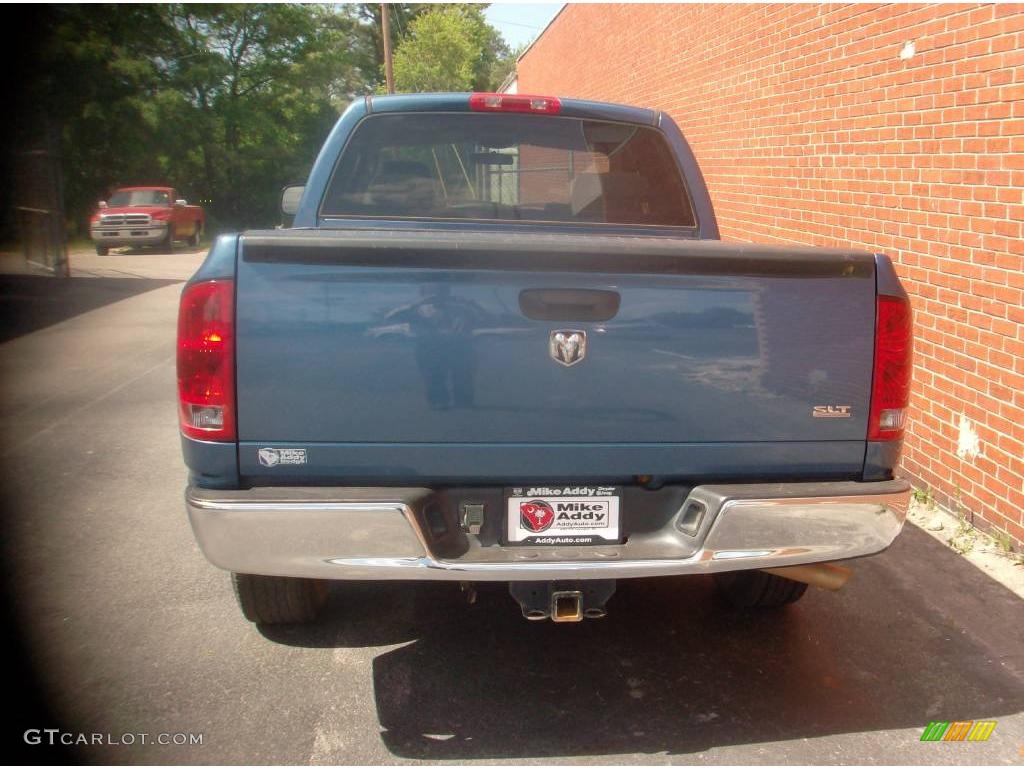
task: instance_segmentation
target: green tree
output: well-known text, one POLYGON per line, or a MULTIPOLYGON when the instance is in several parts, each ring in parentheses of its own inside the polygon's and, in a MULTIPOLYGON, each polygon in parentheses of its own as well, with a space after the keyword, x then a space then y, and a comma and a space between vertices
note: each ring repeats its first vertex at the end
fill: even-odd
MULTIPOLYGON (((241 4, 171 4, 55 5, 26 8, 22 18, 31 49, 17 58, 12 80, 22 87, 14 106, 18 128, 54 127, 62 145, 66 212, 80 229, 95 205, 114 186, 133 184, 167 184, 204 203, 211 229, 274 225, 280 186, 305 178, 321 144, 343 107, 359 94, 371 92, 383 81, 379 5, 241 4)), ((493 89, 507 72, 510 52, 498 33, 485 22, 480 5, 388 4, 387 9, 396 44, 396 67, 403 90, 493 89)))
POLYGON ((127 184, 160 171, 151 152, 155 137, 150 110, 162 81, 155 59, 167 54, 173 33, 157 5, 93 5, 59 4, 35 9, 32 19, 35 36, 22 64, 25 73, 18 79, 20 102, 15 109, 26 132, 36 132, 48 124, 60 136, 65 194, 65 208, 69 219, 79 225, 114 180, 127 184))
POLYGON ((395 84, 397 90, 405 92, 491 90, 497 87, 508 70, 506 62, 511 52, 499 33, 486 22, 481 9, 487 6, 471 5, 446 5, 422 13, 409 23, 409 34, 399 43, 394 55, 395 84))
POLYGON ((356 70, 350 43, 355 30, 355 18, 323 6, 272 4, 171 6, 181 52, 166 68, 172 83, 158 109, 166 138, 174 145, 173 136, 190 135, 188 152, 167 157, 167 165, 196 178, 217 217, 235 226, 268 223, 275 218, 277 191, 282 184, 304 178, 318 148, 343 106, 367 85, 356 70))
MULTIPOLYGON (((354 6, 354 13, 359 22, 354 50, 361 73, 366 81, 375 88, 385 82, 382 32, 381 3, 361 3, 354 6)), ((386 8, 389 16, 391 44, 393 51, 408 33, 413 20, 423 13, 440 8, 443 4, 411 3, 387 3, 386 8)))
POLYGON ((348 101, 373 87, 359 68, 359 21, 352 6, 268 4, 224 5, 70 5, 50 5, 33 13, 40 39, 23 66, 24 105, 31 106, 58 126, 62 141, 66 207, 71 221, 81 226, 94 205, 113 186, 137 183, 171 184, 191 198, 210 199, 207 217, 230 228, 275 224, 278 190, 286 183, 304 179, 322 141, 348 101))
POLYGON ((400 43, 394 54, 395 86, 397 90, 409 92, 438 91, 462 91, 471 89, 477 64, 482 56, 482 49, 471 20, 455 8, 427 12, 412 22, 409 36, 400 43))

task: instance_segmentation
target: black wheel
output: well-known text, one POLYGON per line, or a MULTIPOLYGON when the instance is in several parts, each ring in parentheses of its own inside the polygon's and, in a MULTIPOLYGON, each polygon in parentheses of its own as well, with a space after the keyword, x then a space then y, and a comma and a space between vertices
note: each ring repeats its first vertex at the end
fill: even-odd
POLYGON ((326 581, 301 578, 279 577, 232 573, 232 579, 237 600, 245 618, 257 624, 297 624, 314 622, 326 601, 328 590, 326 581))
POLYGON ((106 256, 109 252, 109 247, 96 245, 96 253, 101 256, 106 256))
POLYGON ((193 234, 188 241, 188 245, 194 248, 198 248, 200 244, 202 233, 202 229, 201 225, 197 225, 193 234))
POLYGON ((169 226, 167 234, 163 240, 158 245, 159 252, 164 253, 173 253, 173 242, 174 244, 173 235, 173 227, 169 226))
POLYGON ((715 574, 715 581, 719 591, 732 606, 739 608, 776 608, 796 602, 805 594, 808 585, 761 571, 738 571, 715 574))

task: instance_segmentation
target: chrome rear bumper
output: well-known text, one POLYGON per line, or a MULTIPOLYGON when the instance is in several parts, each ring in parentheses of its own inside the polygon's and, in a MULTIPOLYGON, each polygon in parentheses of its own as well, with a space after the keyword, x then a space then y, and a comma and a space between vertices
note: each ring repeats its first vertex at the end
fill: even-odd
POLYGON ((707 511, 693 536, 682 531, 677 523, 682 510, 657 531, 631 537, 622 545, 550 548, 481 546, 476 537, 455 529, 438 539, 422 513, 434 492, 425 488, 261 488, 242 491, 223 491, 189 487, 186 492, 188 514, 201 550, 215 566, 242 573, 347 580, 428 580, 497 581, 628 578, 780 567, 872 555, 886 549, 900 532, 906 516, 910 487, 907 481, 710 485, 694 487, 686 499, 701 502, 707 511))

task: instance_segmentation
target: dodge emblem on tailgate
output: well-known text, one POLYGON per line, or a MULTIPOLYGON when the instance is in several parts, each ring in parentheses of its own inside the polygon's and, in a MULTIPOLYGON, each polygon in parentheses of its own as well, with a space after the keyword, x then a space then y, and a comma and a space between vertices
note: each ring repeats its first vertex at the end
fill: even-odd
POLYGON ((549 346, 550 356, 557 362, 567 367, 576 364, 585 358, 587 345, 586 332, 581 330, 555 330, 550 333, 549 346))

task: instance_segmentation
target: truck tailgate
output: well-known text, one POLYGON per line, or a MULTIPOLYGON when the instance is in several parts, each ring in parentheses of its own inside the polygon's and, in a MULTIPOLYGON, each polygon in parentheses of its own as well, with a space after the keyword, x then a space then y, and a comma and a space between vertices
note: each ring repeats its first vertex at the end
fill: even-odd
POLYGON ((401 232, 360 230, 252 232, 242 236, 237 268, 237 396, 241 470, 250 476, 270 472, 258 459, 259 447, 304 448, 304 464, 273 467, 274 476, 511 478, 656 475, 689 476, 744 474, 857 475, 863 466, 872 371, 875 265, 870 254, 633 236, 423 230, 401 232))

